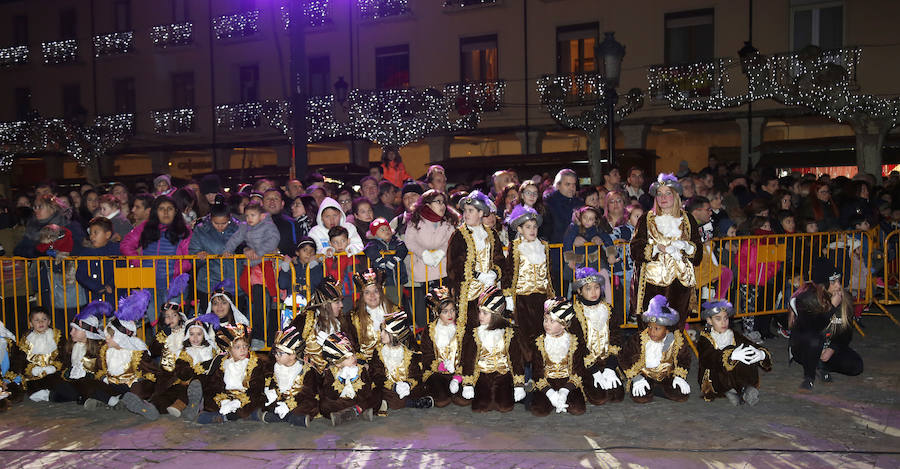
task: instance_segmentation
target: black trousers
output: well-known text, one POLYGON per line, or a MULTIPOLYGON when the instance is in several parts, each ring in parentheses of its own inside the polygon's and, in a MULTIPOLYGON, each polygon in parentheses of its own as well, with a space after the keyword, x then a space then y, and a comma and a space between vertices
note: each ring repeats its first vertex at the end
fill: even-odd
MULTIPOLYGON (((824 343, 824 338, 818 334, 793 333, 790 342, 793 360, 801 364, 806 378, 814 379, 819 362, 824 343)), ((831 343, 831 347, 834 351, 830 359, 823 363, 828 371, 855 377, 863 372, 863 362, 861 356, 849 347, 831 343)))

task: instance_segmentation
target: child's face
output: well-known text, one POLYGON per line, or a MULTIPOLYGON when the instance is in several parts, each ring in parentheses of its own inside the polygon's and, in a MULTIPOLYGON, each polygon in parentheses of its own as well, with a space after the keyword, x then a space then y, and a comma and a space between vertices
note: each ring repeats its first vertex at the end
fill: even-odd
POLYGON ((339 362, 338 361, 338 366, 342 368, 346 368, 353 367, 357 365, 357 360, 355 356, 351 355, 346 357, 339 362))
POLYGON ((600 197, 598 193, 594 192, 592 192, 586 197, 585 201, 585 205, 591 206, 596 208, 600 206, 600 197))
POLYGON ((369 285, 364 288, 363 295, 364 301, 366 305, 371 308, 374 308, 381 305, 382 301, 382 293, 380 288, 374 285, 369 285))
POLYGON ((215 297, 212 301, 212 305, 211 309, 220 319, 224 319, 231 311, 230 305, 224 298, 220 297, 215 297))
POLYGON ((601 293, 601 287, 599 283, 595 282, 592 282, 585 285, 580 289, 580 293, 583 298, 587 301, 593 302, 599 300, 601 293))
POLYGON ((736 226, 733 225, 729 227, 726 233, 726 237, 735 237, 737 234, 737 230, 736 226))
POLYGON ((488 214, 482 218, 482 222, 484 226, 489 228, 493 228, 496 224, 497 219, 495 214, 488 214))
POLYGON ((489 325, 491 321, 492 315, 490 312, 480 309, 479 308, 478 317, 480 325, 485 326, 489 325))
POLYGON ((537 239, 538 229, 536 221, 530 220, 524 223, 517 228, 520 235, 527 241, 533 241, 537 239))
POLYGON ((121 347, 114 339, 114 334, 112 331, 108 330, 106 332, 106 343, 109 348, 116 349, 121 349, 121 347))
POLYGON ((468 204, 464 206, 463 213, 463 218, 466 225, 471 226, 476 226, 482 224, 482 212, 471 205, 468 204))
POLYGON ((819 231, 817 222, 813 221, 805 223, 805 227, 806 233, 815 233, 819 231))
POLYGON ((596 213, 592 210, 585 210, 579 218, 581 224, 585 229, 592 228, 596 221, 596 213))
POLYGON ((390 345, 392 341, 391 342, 391 337, 389 333, 385 330, 383 328, 380 332, 380 340, 383 345, 390 345))
POLYGON ((100 215, 104 216, 105 217, 110 215, 117 209, 113 206, 107 203, 100 203, 100 215))
POLYGON ((376 236, 383 241, 388 242, 392 239, 392 233, 390 227, 386 225, 381 225, 376 232, 376 236))
POLYGON ((326 229, 329 229, 339 224, 341 218, 340 213, 337 209, 333 208, 326 208, 321 215, 323 227, 326 229))
MULTIPOLYGON (((372 208, 369 203, 360 203, 355 212, 355 216, 357 220, 365 221, 370 223, 374 218, 374 213, 372 208)), ((334 225, 328 225, 325 221, 325 213, 332 212, 335 211, 326 209, 323 213, 323 223, 325 227, 329 228, 334 225)), ((339 222, 340 216, 335 212, 338 222, 335 222, 335 225, 339 222)))
POLYGON ((301 264, 308 264, 312 261, 315 254, 315 248, 308 245, 304 245, 300 250, 296 251, 297 256, 301 264))
POLYGON ((336 300, 329 303, 328 304, 330 308, 331 313, 331 317, 336 319, 340 317, 342 310, 342 300, 336 300))
POLYGON ((447 325, 455 323, 456 317, 456 307, 451 303, 447 303, 441 310, 439 317, 440 321, 445 325, 447 325))
POLYGON ((633 226, 637 226, 638 221, 643 214, 643 210, 641 209, 633 209, 630 215, 628 220, 629 224, 633 226))
POLYGON ((666 327, 655 323, 650 323, 647 328, 649 338, 655 342, 659 342, 663 340, 668 332, 666 327))
POLYGON ((176 328, 179 324, 181 320, 180 316, 176 307, 170 305, 165 308, 164 314, 164 321, 166 325, 170 328, 176 328))
POLYGON ((858 230, 864 231, 868 231, 871 227, 868 221, 867 220, 863 220, 863 221, 855 226, 855 229, 858 230))
POLYGON ((719 333, 723 333, 728 329, 730 321, 727 311, 722 311, 718 313, 708 318, 707 317, 707 322, 712 328, 715 332, 719 333))
POLYGON ((163 181, 160 181, 155 184, 156 191, 159 193, 162 193, 168 190, 170 186, 167 182, 163 181))
POLYGON ((342 235, 337 236, 330 238, 330 245, 334 248, 335 252, 344 252, 349 244, 349 240, 347 236, 342 234, 342 235))
POLYGON ((204 339, 203 333, 200 329, 196 327, 192 327, 189 331, 188 336, 189 341, 192 346, 200 346, 204 339))
POLYGON ((786 233, 793 233, 796 229, 796 225, 794 217, 785 217, 781 222, 782 227, 786 233))
POLYGON ((48 330, 51 322, 49 316, 44 313, 40 312, 33 314, 30 320, 31 327, 35 332, 42 333, 48 330))
POLYGON ((256 225, 262 220, 262 215, 259 211, 255 210, 246 210, 244 216, 245 214, 245 220, 249 226, 254 226, 256 225))
POLYGON ((247 342, 241 339, 233 342, 229 350, 230 355, 233 360, 238 361, 242 360, 248 356, 249 352, 249 346, 247 342))
POLYGON ((563 325, 559 322, 553 319, 550 315, 545 313, 543 320, 543 326, 546 334, 555 337, 561 335, 565 330, 563 325))
POLYGON ((760 228, 761 230, 770 231, 771 231, 771 224, 769 221, 765 221, 760 228))
POLYGON ((91 244, 94 248, 99 248, 103 247, 108 243, 114 233, 105 230, 97 225, 92 225, 88 230, 90 240, 91 244))
POLYGON ((288 353, 282 350, 275 350, 274 354, 276 362, 277 363, 283 366, 289 367, 294 365, 297 361, 297 355, 294 353, 288 353))
POLYGON ((70 327, 69 338, 75 342, 82 343, 86 342, 87 337, 86 332, 82 329, 74 326, 70 327))

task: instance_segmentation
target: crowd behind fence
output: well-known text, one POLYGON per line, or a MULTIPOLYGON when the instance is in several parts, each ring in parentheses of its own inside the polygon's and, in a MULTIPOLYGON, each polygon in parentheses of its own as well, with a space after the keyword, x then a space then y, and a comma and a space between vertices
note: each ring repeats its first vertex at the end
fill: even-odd
MULTIPOLYGON (((120 298, 137 289, 150 289, 154 296, 147 313, 147 322, 155 322, 170 282, 178 273, 189 272, 191 281, 180 299, 187 316, 203 314, 215 286, 224 278, 232 278, 229 292, 238 308, 249 318, 259 340, 270 344, 278 327, 300 312, 308 302, 313 289, 309 266, 298 276, 293 263, 282 262, 281 256, 264 256, 263 265, 277 276, 279 268, 290 273, 291 287, 272 295, 239 275, 248 261, 244 255, 231 256, 175 256, 34 258, 0 257, 0 291, 3 321, 19 338, 28 330, 27 317, 32 308, 41 307, 50 312, 53 326, 68 334, 68 324, 89 301, 102 298, 116 306, 120 298), (84 285, 98 282, 102 285, 114 285, 114 289, 91 290, 84 285)), ((700 322, 699 305, 713 298, 727 298, 734 304, 737 318, 779 315, 787 312, 790 297, 799 284, 811 278, 814 257, 825 256, 842 272, 841 281, 858 306, 875 305, 882 312, 865 314, 886 315, 896 322, 884 306, 900 304, 900 229, 886 234, 873 230, 715 238, 705 243, 703 260, 695 270, 697 280, 696 301, 692 301, 688 322, 700 322)), ((596 268, 608 281, 604 292, 614 314, 623 314, 623 327, 636 327, 635 309, 631 299, 634 277, 628 241, 617 241, 603 249, 590 243, 574 249, 583 251, 583 262, 577 266, 565 260, 561 244, 550 244, 550 255, 552 283, 557 295, 571 297, 569 286, 574 268, 585 265, 596 268), (617 262, 609 266, 609 256, 614 256, 617 262)), ((444 286, 444 278, 413 282, 414 272, 409 281, 398 289, 397 296, 408 311, 416 329, 424 328, 427 316, 424 301, 426 285, 433 283, 444 286)), ((371 261, 363 254, 348 256, 342 253, 336 257, 345 260, 351 274, 371 268, 371 261)), ((351 282, 347 286, 354 301, 359 297, 356 285, 351 282)), ((397 268, 395 286, 401 282, 397 268)))

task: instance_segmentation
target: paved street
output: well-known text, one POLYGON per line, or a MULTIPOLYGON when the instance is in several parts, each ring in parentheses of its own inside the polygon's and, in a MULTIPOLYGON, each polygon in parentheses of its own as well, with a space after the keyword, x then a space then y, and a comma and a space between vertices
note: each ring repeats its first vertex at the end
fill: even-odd
POLYGON ((865 373, 856 379, 838 375, 832 384, 817 383, 813 394, 797 393, 802 371, 796 364, 788 368, 786 339, 771 339, 767 345, 777 359, 775 371, 763 377, 762 400, 755 408, 732 408, 725 399, 706 404, 696 396, 696 362, 688 379, 695 389, 688 403, 678 404, 661 400, 641 406, 628 402, 591 408, 581 417, 554 415, 540 420, 520 407, 508 414, 474 415, 466 408, 397 411, 386 418, 335 428, 320 418, 308 429, 245 422, 204 427, 165 417, 150 423, 130 414, 107 410, 90 414, 75 405, 25 403, 0 417, 0 467, 189 467, 193 465, 264 468, 297 467, 600 467, 847 467, 900 467, 900 374, 895 349, 900 339, 900 329, 884 318, 866 318, 866 338, 855 337, 854 344, 865 360, 865 373))

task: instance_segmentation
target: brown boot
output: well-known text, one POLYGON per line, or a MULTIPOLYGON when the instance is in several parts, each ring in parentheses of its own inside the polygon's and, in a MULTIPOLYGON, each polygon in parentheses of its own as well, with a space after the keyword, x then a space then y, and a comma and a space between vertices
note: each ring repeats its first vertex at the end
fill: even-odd
POLYGON ((188 405, 179 399, 174 402, 171 406, 167 407, 167 413, 177 418, 181 416, 183 411, 188 405))
POLYGON ((331 416, 332 425, 336 426, 356 420, 359 418, 358 414, 354 408, 349 408, 342 411, 336 412, 331 413, 330 418, 331 416))

